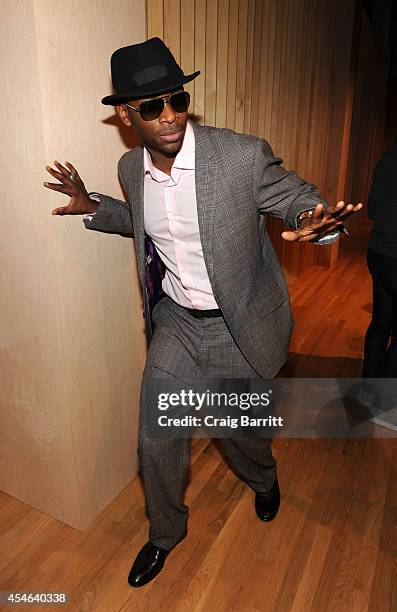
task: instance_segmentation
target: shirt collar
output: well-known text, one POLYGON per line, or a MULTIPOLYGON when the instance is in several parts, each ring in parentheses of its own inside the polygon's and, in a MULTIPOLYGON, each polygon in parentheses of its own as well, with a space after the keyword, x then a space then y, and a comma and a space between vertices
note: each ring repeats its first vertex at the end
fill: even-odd
MULTIPOLYGON (((186 128, 184 138, 181 148, 177 155, 173 164, 173 168, 186 169, 195 169, 195 141, 194 132, 189 119, 186 125, 186 128)), ((164 180, 164 173, 153 165, 149 151, 144 146, 143 164, 144 162, 144 174, 149 173, 156 180, 164 180)), ((167 179, 170 178, 166 174, 167 179)))

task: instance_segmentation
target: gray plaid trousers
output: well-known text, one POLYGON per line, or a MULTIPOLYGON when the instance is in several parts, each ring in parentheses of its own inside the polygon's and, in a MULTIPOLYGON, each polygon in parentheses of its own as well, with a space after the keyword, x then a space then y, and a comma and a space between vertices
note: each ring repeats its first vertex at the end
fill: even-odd
MULTIPOLYGON (((148 517, 150 521, 149 539, 154 544, 170 551, 187 529, 188 509, 183 500, 186 486, 190 454, 190 439, 186 437, 176 437, 171 434, 160 439, 153 435, 153 420, 158 418, 157 393, 162 380, 166 381, 167 388, 181 389, 181 383, 189 383, 193 380, 209 377, 221 380, 231 378, 259 378, 257 373, 246 360, 233 339, 223 318, 196 319, 167 296, 159 302, 153 310, 154 334, 149 349, 141 387, 138 452, 143 480, 148 517)), ((269 439, 218 438, 232 466, 239 476, 255 491, 268 491, 273 485, 276 475, 276 462, 271 452, 271 443, 269 439)))

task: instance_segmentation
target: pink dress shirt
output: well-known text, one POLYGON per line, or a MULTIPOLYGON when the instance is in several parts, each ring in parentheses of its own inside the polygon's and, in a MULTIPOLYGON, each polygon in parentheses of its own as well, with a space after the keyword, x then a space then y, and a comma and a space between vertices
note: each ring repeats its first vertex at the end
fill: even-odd
POLYGON ((182 146, 174 161, 171 171, 171 176, 154 167, 149 151, 144 147, 144 209, 145 231, 151 238, 159 255, 166 266, 166 273, 162 283, 163 291, 181 306, 197 309, 214 309, 219 307, 213 295, 205 264, 199 231, 195 183, 195 142, 193 129, 188 119, 182 146))

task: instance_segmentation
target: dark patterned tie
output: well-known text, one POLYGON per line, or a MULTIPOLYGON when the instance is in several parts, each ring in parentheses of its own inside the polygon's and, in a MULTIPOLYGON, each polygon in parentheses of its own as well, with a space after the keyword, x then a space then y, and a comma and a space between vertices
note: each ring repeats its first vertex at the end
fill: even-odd
POLYGON ((165 266, 158 254, 152 241, 149 236, 145 234, 146 271, 146 285, 149 303, 150 312, 150 316, 155 305, 165 294, 162 289, 162 281, 165 275, 165 266))

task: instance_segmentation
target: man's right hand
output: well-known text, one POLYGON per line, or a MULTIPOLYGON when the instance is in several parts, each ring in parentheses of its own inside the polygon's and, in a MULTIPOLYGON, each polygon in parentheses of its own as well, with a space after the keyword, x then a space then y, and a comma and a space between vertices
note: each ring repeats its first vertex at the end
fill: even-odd
POLYGON ((53 164, 58 168, 58 172, 49 166, 46 166, 47 171, 54 177, 60 181, 60 183, 54 183, 44 182, 44 186, 48 188, 65 194, 70 196, 70 200, 67 206, 56 208, 52 210, 52 215, 62 215, 71 214, 73 215, 95 213, 99 204, 90 198, 86 190, 83 182, 79 176, 78 172, 70 162, 65 162, 66 168, 56 160, 53 164))

